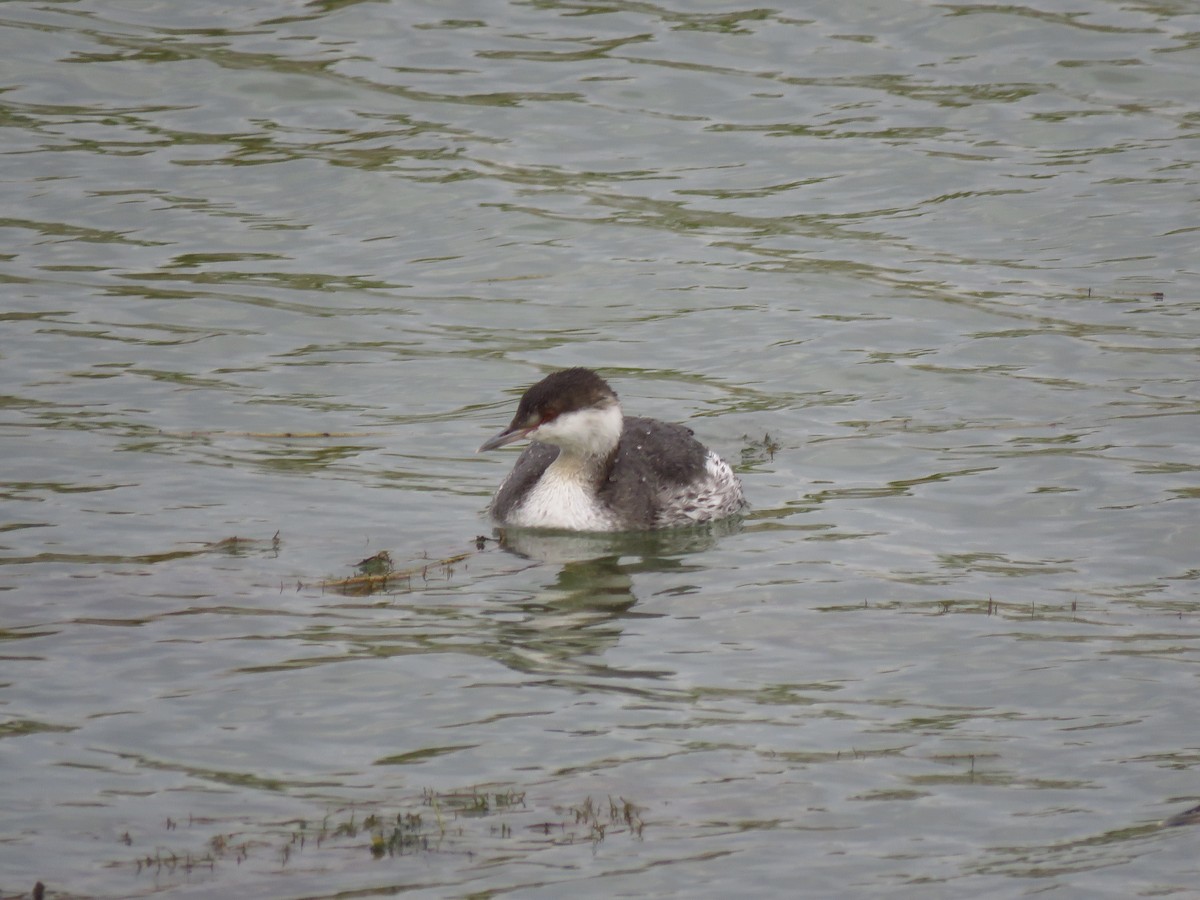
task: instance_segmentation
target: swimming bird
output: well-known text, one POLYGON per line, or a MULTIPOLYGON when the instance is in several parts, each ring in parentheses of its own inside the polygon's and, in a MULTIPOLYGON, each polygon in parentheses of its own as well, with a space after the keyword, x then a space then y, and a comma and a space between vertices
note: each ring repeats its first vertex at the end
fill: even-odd
POLYGON ((494 496, 488 511, 495 520, 505 526, 583 531, 631 531, 695 525, 734 515, 746 506, 741 483, 727 462, 697 441, 689 428, 649 418, 624 416, 615 392, 594 370, 578 367, 552 373, 525 391, 510 425, 481 445, 478 452, 489 451, 526 438, 531 440, 494 496))

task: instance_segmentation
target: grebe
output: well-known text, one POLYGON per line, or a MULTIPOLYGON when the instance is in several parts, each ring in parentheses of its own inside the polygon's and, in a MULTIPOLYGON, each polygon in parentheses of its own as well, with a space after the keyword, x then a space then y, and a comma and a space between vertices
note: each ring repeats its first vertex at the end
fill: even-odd
POLYGON ((509 426, 483 444, 478 452, 488 451, 528 437, 534 442, 522 453, 488 507, 494 520, 507 526, 582 531, 630 531, 694 525, 734 515, 746 505, 741 485, 728 463, 698 442, 687 427, 647 418, 623 416, 616 394, 600 376, 587 368, 572 368, 552 373, 526 391, 509 426))

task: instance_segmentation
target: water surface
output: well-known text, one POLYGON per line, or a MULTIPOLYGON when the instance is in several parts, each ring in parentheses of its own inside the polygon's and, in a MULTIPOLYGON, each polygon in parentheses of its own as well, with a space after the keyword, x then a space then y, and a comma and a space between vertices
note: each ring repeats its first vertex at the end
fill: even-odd
POLYGON ((1031 5, 823 2, 778 9, 711 4, 63 2, 0 6, 3 447, 0 567, 0 894, 114 898, 146 896, 667 896, 956 897, 1185 895, 1197 882, 1194 829, 1160 824, 1200 801, 1195 713, 1200 519, 1196 153, 1200 15, 1189 3, 1043 0, 1031 5), (495 541, 480 511, 515 456, 472 452, 510 417, 522 387, 568 364, 600 368, 631 412, 683 421, 738 467, 754 507, 743 523, 695 535, 495 541), (370 593, 336 584, 382 550, 396 573, 370 593))

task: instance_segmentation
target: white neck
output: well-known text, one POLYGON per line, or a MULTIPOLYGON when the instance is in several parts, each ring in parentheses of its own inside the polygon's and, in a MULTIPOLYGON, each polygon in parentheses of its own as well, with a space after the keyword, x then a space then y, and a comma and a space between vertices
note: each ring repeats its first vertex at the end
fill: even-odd
POLYGON ((555 466, 573 456, 576 465, 604 460, 618 445, 623 427, 623 417, 620 406, 615 402, 598 407, 591 407, 562 414, 552 421, 544 424, 530 434, 531 439, 558 446, 561 451, 555 466))

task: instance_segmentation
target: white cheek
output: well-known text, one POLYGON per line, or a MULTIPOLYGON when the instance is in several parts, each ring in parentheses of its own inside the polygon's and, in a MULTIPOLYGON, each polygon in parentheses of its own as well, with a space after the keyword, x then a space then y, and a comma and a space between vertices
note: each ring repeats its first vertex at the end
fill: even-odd
POLYGON ((529 435, 533 439, 558 446, 570 453, 585 456, 605 456, 618 444, 623 424, 623 419, 619 406, 612 405, 607 407, 579 410, 567 413, 541 426, 529 435))

